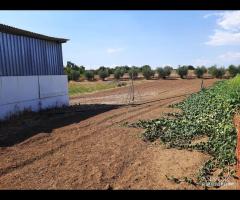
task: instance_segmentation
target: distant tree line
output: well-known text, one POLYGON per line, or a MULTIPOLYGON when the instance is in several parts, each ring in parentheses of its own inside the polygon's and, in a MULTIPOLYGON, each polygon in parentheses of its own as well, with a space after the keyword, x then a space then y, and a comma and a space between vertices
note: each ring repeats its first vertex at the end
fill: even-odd
MULTIPOLYGON (((68 80, 78 81, 81 77, 86 79, 90 81, 94 80, 94 75, 99 75, 99 78, 104 81, 108 77, 113 74, 115 80, 120 80, 126 73, 130 79, 137 79, 140 72, 144 78, 148 80, 153 78, 157 73, 157 78, 161 79, 165 79, 169 77, 174 69, 171 66, 159 67, 154 70, 148 65, 144 65, 140 67, 134 66, 129 67, 128 65, 122 66, 117 66, 113 68, 101 66, 97 69, 93 70, 86 70, 84 66, 81 65, 79 66, 69 61, 68 61, 66 66, 64 68, 64 73, 68 76, 68 80)), ((204 74, 208 73, 214 78, 223 78, 227 71, 228 71, 230 77, 233 77, 240 73, 240 66, 231 65, 226 69, 223 67, 218 67, 214 65, 210 67, 200 66, 195 67, 191 65, 186 65, 180 66, 180 64, 176 70, 176 73, 183 79, 188 76, 189 70, 193 70, 195 75, 199 78, 203 78, 204 74)))

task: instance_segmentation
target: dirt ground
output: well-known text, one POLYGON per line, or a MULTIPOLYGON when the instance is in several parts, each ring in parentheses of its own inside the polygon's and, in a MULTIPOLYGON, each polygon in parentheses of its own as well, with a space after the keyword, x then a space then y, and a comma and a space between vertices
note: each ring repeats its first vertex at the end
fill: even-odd
MULTIPOLYGON (((173 149, 168 149, 158 142, 151 143, 143 141, 140 137, 143 130, 135 128, 129 128, 124 124, 135 122, 141 119, 152 119, 160 117, 163 113, 172 112, 173 108, 168 108, 168 105, 181 101, 189 94, 200 90, 201 79, 183 80, 177 79, 175 80, 164 80, 146 81, 136 84, 135 91, 136 105, 127 105, 128 101, 129 88, 125 87, 86 95, 71 99, 71 105, 79 104, 75 112, 71 111, 60 113, 47 113, 28 115, 4 124, 0 128, 0 189, 7 189, 200 189, 185 183, 177 184, 168 180, 165 176, 173 176, 177 177, 186 176, 193 177, 209 156, 199 152, 173 149)), ((205 88, 211 85, 217 80, 211 79, 204 79, 205 88)))

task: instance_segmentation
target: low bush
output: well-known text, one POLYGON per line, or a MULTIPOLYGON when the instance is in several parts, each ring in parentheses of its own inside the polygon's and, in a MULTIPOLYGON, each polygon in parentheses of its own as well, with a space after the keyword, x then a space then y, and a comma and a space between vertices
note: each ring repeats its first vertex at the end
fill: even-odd
POLYGON ((215 78, 223 78, 224 74, 225 76, 226 71, 224 67, 219 68, 218 69, 216 65, 213 66, 208 69, 209 74, 213 76, 215 78))
POLYGON ((109 73, 107 69, 102 69, 104 70, 99 70, 98 75, 99 73, 99 77, 104 81, 106 77, 107 78, 109 75, 109 73))
POLYGON ((138 76, 138 69, 133 67, 131 68, 130 69, 128 72, 130 79, 134 79, 133 80, 137 78, 138 76))
POLYGON ((145 65, 143 66, 142 66, 141 70, 143 75, 145 79, 149 80, 150 79, 154 76, 155 72, 153 71, 149 65, 145 65))
POLYGON ((239 72, 238 66, 237 68, 235 65, 231 65, 228 67, 228 71, 231 77, 235 77, 239 72))
POLYGON ((89 70, 86 70, 84 74, 85 78, 90 81, 94 79, 94 75, 93 71, 89 70))
POLYGON ((196 78, 202 78, 204 74, 205 72, 206 74, 206 70, 207 71, 205 67, 198 67, 194 70, 194 74, 198 77, 196 78))
POLYGON ((71 70, 71 80, 78 81, 80 77, 80 72, 75 70, 71 70))
POLYGON ((173 68, 169 66, 165 66, 164 68, 160 67, 156 69, 156 71, 158 74, 158 78, 164 78, 165 80, 165 78, 170 76, 173 69, 173 68))
MULTIPOLYGON (((114 77, 117 81, 118 80, 123 76, 122 73, 121 69, 116 69, 114 72, 114 77)), ((124 74, 124 73, 123 72, 123 74, 124 74)))
POLYGON ((188 72, 188 67, 186 66, 179 66, 176 72, 177 72, 177 73, 182 79, 187 76, 188 72))

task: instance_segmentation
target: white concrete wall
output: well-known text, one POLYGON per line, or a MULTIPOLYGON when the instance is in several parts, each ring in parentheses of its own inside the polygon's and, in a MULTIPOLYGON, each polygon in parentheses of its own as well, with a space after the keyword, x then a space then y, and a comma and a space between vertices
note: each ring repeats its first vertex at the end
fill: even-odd
POLYGON ((40 98, 46 98, 60 96, 67 95, 68 93, 68 86, 67 88, 68 83, 67 79, 65 75, 60 75, 58 76, 39 76, 40 88, 40 98))
POLYGON ((12 115, 17 114, 25 110, 40 111, 38 110, 48 108, 55 107, 59 107, 65 105, 69 105, 68 88, 67 80, 67 76, 63 75, 52 75, 50 76, 10 76, 0 77, 0 120, 6 119, 12 115))
POLYGON ((38 85, 38 77, 36 76, 22 76, 10 77, 4 76, 6 77, 0 77, 0 106, 2 105, 27 101, 37 99, 39 98, 38 85))

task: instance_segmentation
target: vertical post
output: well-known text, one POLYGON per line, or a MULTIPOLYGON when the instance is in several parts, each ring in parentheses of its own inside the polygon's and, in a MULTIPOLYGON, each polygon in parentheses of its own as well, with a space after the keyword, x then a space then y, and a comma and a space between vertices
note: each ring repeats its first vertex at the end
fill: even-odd
POLYGON ((203 80, 202 78, 201 87, 201 91, 203 88, 203 80))
POLYGON ((134 102, 134 91, 133 78, 133 73, 132 71, 131 79, 132 93, 132 102, 134 102))

